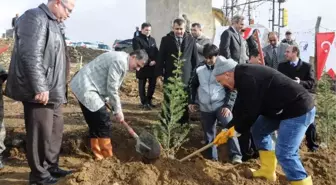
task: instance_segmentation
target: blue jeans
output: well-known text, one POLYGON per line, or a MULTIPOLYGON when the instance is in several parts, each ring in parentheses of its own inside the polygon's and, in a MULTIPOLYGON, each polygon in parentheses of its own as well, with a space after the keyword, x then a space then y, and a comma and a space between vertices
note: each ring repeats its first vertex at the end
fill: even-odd
POLYGON ((286 176, 289 181, 298 181, 304 179, 308 176, 305 170, 299 157, 299 147, 304 137, 306 131, 310 124, 314 122, 316 110, 315 107, 312 110, 301 116, 289 119, 283 120, 278 120, 270 119, 264 116, 259 116, 254 124, 251 129, 252 134, 257 150, 264 150, 268 151, 273 150, 272 144, 271 133, 278 129, 278 135, 276 144, 275 149, 276 156, 278 161, 282 168, 286 176))
MULTIPOLYGON (((228 116, 230 117, 225 117, 221 115, 221 108, 217 109, 217 111, 211 112, 201 112, 201 121, 204 134, 204 138, 207 144, 212 143, 217 133, 216 125, 216 121, 217 119, 220 123, 221 121, 221 126, 225 126, 231 121, 232 117, 232 115, 228 116)), ((237 137, 228 140, 229 148, 229 155, 231 160, 233 157, 242 159, 242 156, 240 150, 239 143, 237 137)), ((209 159, 216 160, 218 160, 217 146, 214 146, 205 151, 205 157, 209 159)))

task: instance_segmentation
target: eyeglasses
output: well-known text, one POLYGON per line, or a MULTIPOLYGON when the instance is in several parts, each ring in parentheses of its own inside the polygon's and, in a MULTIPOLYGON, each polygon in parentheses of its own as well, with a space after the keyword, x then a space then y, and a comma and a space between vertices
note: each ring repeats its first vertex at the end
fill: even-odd
POLYGON ((72 9, 68 8, 64 2, 62 1, 64 0, 61 0, 61 3, 62 5, 68 12, 70 15, 72 13, 72 9))

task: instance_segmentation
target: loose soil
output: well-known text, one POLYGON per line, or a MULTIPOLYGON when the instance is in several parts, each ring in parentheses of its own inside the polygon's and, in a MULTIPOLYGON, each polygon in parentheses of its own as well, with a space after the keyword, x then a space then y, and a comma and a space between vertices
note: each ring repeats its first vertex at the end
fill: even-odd
MULTIPOLYGON (((112 138, 114 157, 103 161, 94 161, 88 147, 87 127, 77 102, 75 98, 70 93, 69 103, 64 106, 64 135, 61 153, 60 165, 62 168, 74 170, 75 173, 59 182, 60 185, 183 185, 215 185, 219 184, 232 185, 266 185, 270 184, 279 185, 289 184, 286 180, 279 166, 277 172, 279 177, 277 182, 271 183, 261 179, 251 179, 247 178, 246 169, 259 167, 259 163, 256 159, 240 165, 234 165, 227 163, 226 146, 219 147, 220 162, 208 161, 199 155, 188 161, 182 163, 177 160, 162 158, 149 164, 144 163, 139 155, 135 150, 135 142, 122 125, 114 122, 113 129, 112 138)), ((5 120, 7 131, 6 146, 8 147, 5 153, 5 168, 0 171, 0 185, 24 185, 28 183, 29 169, 24 155, 25 141, 25 131, 24 126, 22 104, 4 97, 5 101, 5 120)), ((135 129, 139 133, 143 130, 151 131, 152 126, 158 122, 159 107, 150 111, 144 111, 139 108, 139 100, 135 75, 131 73, 128 74, 120 91, 125 117, 135 129)), ((313 179, 315 185, 336 185, 336 154, 335 150, 322 150, 316 153, 307 153, 305 147, 302 147, 301 155, 304 166, 313 179)), ((188 143, 187 141, 183 146, 175 158, 179 159, 202 147, 201 141, 203 136, 201 128, 198 121, 193 121, 188 143)), ((162 97, 162 87, 158 85, 154 98, 155 103, 159 104, 162 97)), ((76 64, 72 64, 72 74, 75 72, 76 64)), ((5 66, 9 66, 1 59, 0 63, 5 66)), ((8 58, 4 61, 8 62, 8 58)))

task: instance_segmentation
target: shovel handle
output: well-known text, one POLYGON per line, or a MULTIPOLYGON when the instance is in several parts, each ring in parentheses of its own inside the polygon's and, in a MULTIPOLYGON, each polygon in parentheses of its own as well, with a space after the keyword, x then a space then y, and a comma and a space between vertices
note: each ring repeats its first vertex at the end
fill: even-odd
POLYGON ((139 138, 139 137, 133 129, 134 128, 130 127, 126 121, 122 121, 121 124, 123 124, 131 135, 135 138, 139 138))
POLYGON ((180 162, 182 162, 196 155, 201 152, 202 152, 211 147, 215 145, 212 141, 211 143, 210 143, 207 145, 201 148, 189 155, 181 159, 180 162))
MULTIPOLYGON (((139 137, 132 128, 133 127, 130 127, 126 121, 122 121, 121 124, 123 124, 131 135, 135 138, 138 139, 136 138, 140 138, 139 137)), ((112 109, 109 104, 105 102, 105 106, 111 111, 112 111, 112 109)))

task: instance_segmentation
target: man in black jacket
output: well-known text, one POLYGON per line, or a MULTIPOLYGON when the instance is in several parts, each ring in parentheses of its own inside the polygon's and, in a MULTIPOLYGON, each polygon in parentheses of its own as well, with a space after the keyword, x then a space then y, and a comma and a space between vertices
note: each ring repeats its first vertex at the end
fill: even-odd
POLYGON ((59 177, 64 177, 71 172, 62 170, 58 167, 59 155, 62 141, 63 125, 62 104, 66 103, 66 64, 65 47, 61 29, 59 24, 69 17, 74 7, 75 0, 49 0, 47 5, 42 3, 38 8, 27 10, 21 17, 17 23, 15 29, 15 43, 8 74, 7 84, 5 91, 5 95, 17 101, 22 101, 24 109, 25 126, 27 135, 26 142, 27 151, 26 155, 31 171, 29 178, 31 184, 55 184, 59 177))
POLYGON ((16 14, 16 16, 12 18, 12 24, 11 22, 12 28, 14 28, 19 17, 19 14, 16 14))
MULTIPOLYGON (((174 64, 176 59, 179 55, 181 53, 180 59, 184 61, 182 69, 182 79, 185 86, 187 88, 192 72, 196 66, 198 59, 198 53, 196 44, 196 40, 189 34, 185 32, 186 26, 185 20, 178 18, 173 21, 173 31, 164 36, 161 41, 159 53, 158 70, 158 77, 162 75, 164 79, 164 83, 167 84, 170 76, 172 78, 173 72, 176 68, 174 64)), ((186 105, 186 110, 181 122, 184 123, 188 122, 189 117, 188 112, 188 108, 186 105)))
MULTIPOLYGON (((315 97, 315 74, 312 65, 308 63, 303 61, 299 58, 300 54, 300 51, 298 47, 294 45, 295 46, 289 46, 286 51, 285 55, 288 62, 280 63, 278 69, 278 71, 284 74, 295 81, 301 85, 310 92, 313 97, 315 97)), ((307 147, 308 147, 310 151, 316 151, 319 147, 316 140, 317 139, 316 132, 316 128, 315 123, 312 123, 308 128, 306 135, 307 147)))
POLYGON ((258 170, 251 169, 251 176, 258 178, 265 178, 271 181, 276 181, 276 167, 278 160, 288 180, 294 185, 312 185, 312 180, 305 170, 299 157, 299 147, 309 125, 314 121, 316 111, 313 99, 307 90, 300 85, 281 73, 271 68, 264 66, 247 64, 239 65, 235 62, 228 60, 221 62, 217 62, 213 72, 218 82, 231 90, 236 89, 238 94, 233 112, 233 118, 227 126, 228 130, 224 130, 215 138, 214 143, 217 145, 227 142, 228 138, 251 129, 254 142, 260 154, 261 168, 258 170), (271 134, 278 129, 278 136, 276 145, 274 150, 272 143, 271 134))
POLYGON ((155 90, 156 82, 156 78, 155 67, 158 56, 158 49, 156 45, 156 42, 154 38, 150 36, 151 30, 151 24, 149 23, 143 23, 141 26, 141 31, 140 35, 134 38, 132 42, 133 46, 133 50, 135 50, 144 49, 147 53, 149 57, 149 60, 146 66, 145 66, 138 71, 136 71, 136 76, 138 79, 139 94, 142 106, 144 109, 149 110, 155 107, 155 106, 152 101, 155 90), (148 80, 148 87, 147 94, 145 88, 145 87, 148 80))

